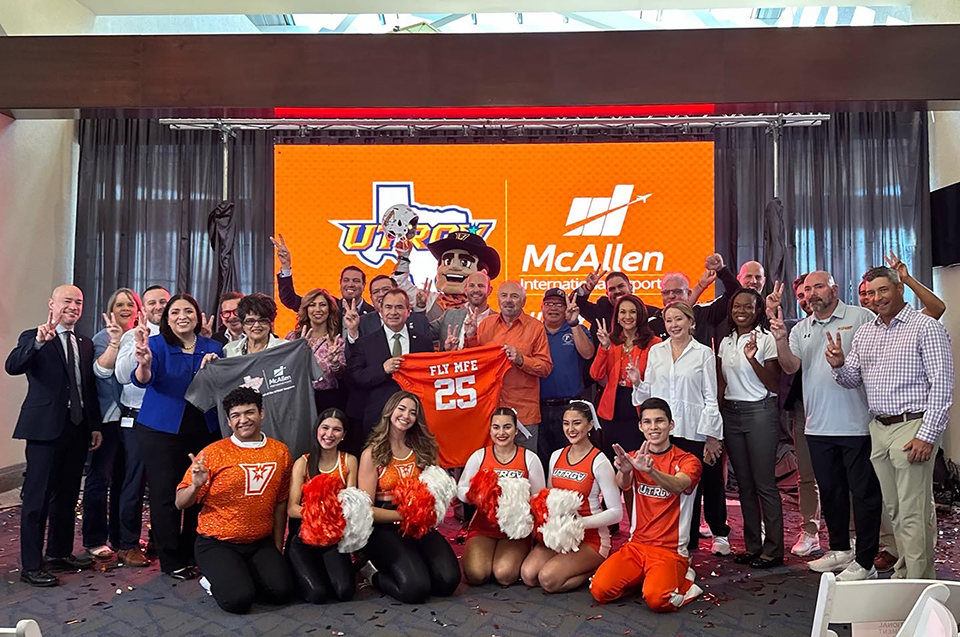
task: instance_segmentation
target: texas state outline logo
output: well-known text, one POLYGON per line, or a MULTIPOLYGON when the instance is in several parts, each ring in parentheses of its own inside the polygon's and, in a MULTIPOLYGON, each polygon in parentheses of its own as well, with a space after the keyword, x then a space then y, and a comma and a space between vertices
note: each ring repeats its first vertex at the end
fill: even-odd
POLYGON ((411 240, 412 246, 410 275, 415 282, 421 282, 426 278, 434 278, 436 271, 436 259, 428 252, 427 245, 444 237, 451 232, 472 232, 479 235, 486 241, 496 226, 496 219, 476 219, 469 208, 452 204, 435 206, 415 201, 414 182, 372 182, 372 219, 364 221, 353 220, 329 220, 342 231, 339 246, 342 253, 354 256, 370 267, 379 268, 387 261, 396 262, 396 256, 389 237, 384 233, 381 225, 386 212, 392 205, 405 204, 418 214, 419 222, 415 236, 411 240))

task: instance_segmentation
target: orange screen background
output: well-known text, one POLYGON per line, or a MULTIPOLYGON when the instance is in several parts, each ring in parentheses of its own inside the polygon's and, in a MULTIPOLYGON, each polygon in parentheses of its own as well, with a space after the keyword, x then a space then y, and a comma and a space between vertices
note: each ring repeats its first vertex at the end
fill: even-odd
MULTIPOLYGON (((660 306, 659 279, 667 271, 683 271, 695 282, 704 269, 704 258, 714 251, 714 147, 712 142, 650 142, 642 143, 614 143, 391 146, 276 145, 275 150, 275 231, 283 235, 290 249, 297 290, 301 295, 314 287, 322 287, 339 297, 339 273, 347 264, 359 265, 367 274, 367 281, 377 273, 392 274, 395 264, 376 224, 389 202, 377 199, 377 193, 412 193, 413 202, 422 207, 419 245, 474 222, 501 256, 502 270, 493 285, 508 279, 519 280, 529 294, 525 311, 538 316, 543 291, 555 285, 571 290, 582 282, 596 264, 626 271, 639 297, 660 306), (622 195, 631 190, 626 214, 612 213, 590 217, 595 222, 566 223, 577 215, 570 209, 604 211, 604 201, 592 202, 593 198, 610 198, 618 185, 622 195), (378 268, 363 260, 361 254, 381 260, 378 268), (580 236, 564 236, 580 225, 580 236)), ((421 285, 426 265, 433 274, 436 262, 418 245, 414 258, 415 281, 421 285)), ((275 331, 282 336, 295 325, 295 314, 281 309, 275 331)), ((712 287, 700 300, 713 298, 712 287)), ((594 295, 603 294, 602 282, 594 295)))

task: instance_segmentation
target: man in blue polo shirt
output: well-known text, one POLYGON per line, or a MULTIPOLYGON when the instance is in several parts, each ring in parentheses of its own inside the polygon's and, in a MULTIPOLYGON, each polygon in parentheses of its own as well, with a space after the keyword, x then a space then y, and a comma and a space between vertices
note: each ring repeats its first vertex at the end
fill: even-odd
POLYGON ((540 381, 540 400, 541 422, 537 453, 543 463, 547 467, 552 452, 568 445, 562 430, 562 416, 570 399, 580 398, 583 388, 583 371, 595 354, 595 347, 586 328, 579 324, 579 308, 574 298, 569 299, 560 288, 551 288, 545 292, 542 304, 542 321, 545 327, 550 351, 554 363, 552 372, 540 381))

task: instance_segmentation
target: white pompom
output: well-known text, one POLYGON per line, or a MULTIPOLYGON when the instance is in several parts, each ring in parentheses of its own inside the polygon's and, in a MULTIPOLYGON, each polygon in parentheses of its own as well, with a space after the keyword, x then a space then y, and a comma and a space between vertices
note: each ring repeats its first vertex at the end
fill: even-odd
POLYGON ((549 517, 540 529, 544 541, 544 545, 560 554, 578 551, 584 536, 584 530, 583 523, 578 511, 582 503, 582 495, 574 491, 554 488, 550 490, 547 499, 547 508, 549 512, 549 517))
POLYGON ((441 524, 445 516, 450 503, 457 494, 457 483, 444 469, 438 466, 430 466, 423 470, 419 478, 426 486, 435 499, 434 505, 437 518, 435 528, 441 524))
POLYGON ((372 501, 366 492, 356 487, 349 487, 341 490, 338 494, 338 499, 341 504, 345 525, 342 538, 338 544, 338 552, 346 554, 351 553, 363 548, 367 543, 373 529, 372 501))
POLYGON ((531 489, 529 480, 525 478, 507 477, 501 475, 498 480, 501 492, 498 502, 496 515, 499 528, 509 539, 516 540, 528 537, 533 529, 533 519, 530 506, 530 493, 531 489))

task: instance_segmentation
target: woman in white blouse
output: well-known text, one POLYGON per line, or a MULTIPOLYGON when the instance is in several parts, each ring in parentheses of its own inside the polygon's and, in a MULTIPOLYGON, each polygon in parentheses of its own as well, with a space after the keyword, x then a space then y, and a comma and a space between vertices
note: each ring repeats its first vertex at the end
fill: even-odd
POLYGON ((776 393, 779 388, 780 372, 775 341, 770 332, 763 298, 753 289, 743 289, 730 299, 729 313, 732 329, 719 346, 720 390, 726 447, 736 475, 743 519, 746 552, 736 557, 735 562, 758 568, 768 568, 783 564, 784 546, 782 505, 775 475, 776 456, 779 437, 779 419, 776 393), (761 512, 765 534, 761 535, 761 512))
POLYGON ((714 536, 712 552, 718 555, 730 555, 728 536, 730 530, 727 524, 722 465, 719 461, 722 451, 723 430, 717 399, 717 374, 715 357, 712 350, 694 339, 695 320, 692 308, 687 303, 675 303, 665 308, 662 315, 668 339, 650 348, 644 380, 632 365, 628 371, 633 387, 632 404, 639 405, 650 396, 658 397, 667 401, 673 413, 675 426, 671 436, 674 443, 680 448, 701 458, 703 465, 702 477, 697 489, 690 535, 689 550, 697 550, 699 546, 700 501, 706 502, 704 509, 705 518, 714 536))

